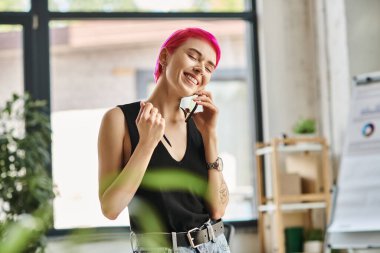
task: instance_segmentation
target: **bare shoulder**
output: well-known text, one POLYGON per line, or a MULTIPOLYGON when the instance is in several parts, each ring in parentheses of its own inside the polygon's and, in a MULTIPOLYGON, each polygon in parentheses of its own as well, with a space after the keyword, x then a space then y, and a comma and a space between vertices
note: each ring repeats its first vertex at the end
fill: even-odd
MULTIPOLYGON (((124 115, 122 111, 119 107, 115 107, 110 109, 103 115, 102 123, 115 124, 119 125, 120 127, 120 124, 116 124, 119 123, 123 123, 125 119, 124 115)), ((122 124, 121 124, 122 127, 124 125, 122 124)))
POLYGON ((121 152, 123 154, 122 159, 122 164, 128 161, 130 156, 131 150, 131 145, 129 133, 125 117, 123 112, 120 107, 116 107, 108 110, 104 115, 102 120, 100 132, 100 136, 103 136, 104 141, 102 142, 107 146, 107 149, 113 149, 118 148, 117 152, 121 152))
POLYGON ((99 134, 99 144, 98 142, 100 148, 104 148, 105 150, 109 150, 109 148, 114 149, 115 147, 122 148, 122 141, 125 133, 124 120, 124 116, 122 111, 118 108, 112 108, 106 112, 103 116, 100 127, 99 134))

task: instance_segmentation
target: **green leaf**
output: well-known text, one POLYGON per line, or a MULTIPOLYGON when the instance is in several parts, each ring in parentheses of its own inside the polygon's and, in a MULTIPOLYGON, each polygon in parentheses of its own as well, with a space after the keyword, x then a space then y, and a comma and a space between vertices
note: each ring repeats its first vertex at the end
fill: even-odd
POLYGON ((311 133, 315 133, 316 129, 316 121, 313 119, 299 119, 296 123, 293 129, 294 133, 303 134, 311 133))
POLYGON ((52 212, 45 208, 51 209, 50 206, 55 195, 54 194, 52 180, 47 173, 47 169, 51 161, 50 149, 51 137, 51 129, 49 119, 45 112, 48 111, 46 107, 46 101, 38 100, 33 100, 30 95, 27 93, 23 95, 13 94, 11 98, 5 102, 5 106, 0 110, 0 178, 1 182, 0 193, 0 199, 7 205, 2 205, 1 209, 5 215, 5 220, 0 225, 0 252, 43 252, 46 241, 44 234, 48 228, 52 226, 52 212), (43 225, 35 229, 29 230, 21 225, 18 220, 26 213, 30 214, 43 225), (20 123, 25 123, 26 131, 24 135, 20 136, 19 132, 24 130, 16 128, 24 125, 20 123), (40 207, 45 207, 44 211, 41 211, 40 207))

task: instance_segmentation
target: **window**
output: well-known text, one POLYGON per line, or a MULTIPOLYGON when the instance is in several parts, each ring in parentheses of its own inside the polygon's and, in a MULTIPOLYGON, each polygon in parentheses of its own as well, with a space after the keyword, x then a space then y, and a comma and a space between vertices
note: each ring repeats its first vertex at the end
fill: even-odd
POLYGON ((26 12, 30 10, 30 0, 1 0, 0 3, 0 12, 21 12, 26 12))
POLYGON ((226 213, 226 220, 243 220, 256 218, 253 184, 254 178, 253 146, 252 115, 251 103, 254 89, 256 96, 261 93, 252 86, 252 79, 257 86, 259 81, 252 76, 251 58, 255 53, 254 39, 250 31, 254 30, 255 14, 251 7, 254 1, 240 0, 186 0, 182 1, 140 0, 91 0, 87 1, 75 0, 0 0, 1 20, 0 35, 0 104, 8 99, 12 93, 23 93, 25 89, 38 99, 46 99, 51 105, 51 119, 53 131, 52 150, 52 176, 59 192, 54 204, 55 229, 86 227, 121 226, 129 225, 128 213, 124 212, 117 221, 108 221, 101 213, 97 193, 97 137, 101 119, 106 110, 118 105, 146 98, 153 87, 153 70, 160 45, 174 30, 182 27, 197 26, 210 31, 216 35, 222 47, 222 59, 208 87, 212 91, 220 111, 218 132, 220 152, 224 160, 226 180, 230 187, 230 204, 226 213), (50 29, 50 49, 46 44, 49 40, 46 26, 50 29), (42 29, 32 29, 37 26, 42 29))
POLYGON ((180 1, 176 0, 152 0, 148 1, 144 0, 110 0, 104 1, 88 0, 84 1, 80 0, 49 0, 49 7, 51 11, 68 12, 80 11, 89 12, 93 11, 104 12, 120 12, 124 11, 137 12, 211 12, 240 12, 245 10, 244 0, 201 0, 184 0, 180 1))
POLYGON ((0 106, 4 106, 4 102, 10 99, 13 93, 22 94, 24 89, 24 84, 23 61, 23 49, 22 51, 23 44, 23 40, 22 25, 0 25, 0 69, 2 74, 0 76, 0 106))

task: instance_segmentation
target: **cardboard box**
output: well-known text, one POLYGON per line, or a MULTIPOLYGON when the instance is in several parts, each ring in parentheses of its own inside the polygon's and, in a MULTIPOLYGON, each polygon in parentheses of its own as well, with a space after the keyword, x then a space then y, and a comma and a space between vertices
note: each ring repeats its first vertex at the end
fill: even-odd
POLYGON ((283 213, 283 224, 284 228, 291 227, 305 226, 307 222, 307 218, 305 212, 290 212, 288 213, 283 213))
POLYGON ((281 173, 280 176, 280 183, 279 181, 280 187, 280 191, 281 195, 300 195, 301 193, 301 178, 299 174, 295 173, 281 173))
POLYGON ((301 179, 301 189, 302 193, 317 193, 321 192, 322 188, 321 189, 322 184, 321 175, 321 159, 319 154, 315 154, 308 152, 298 154, 290 155, 286 156, 286 173, 296 173, 300 175, 301 179))

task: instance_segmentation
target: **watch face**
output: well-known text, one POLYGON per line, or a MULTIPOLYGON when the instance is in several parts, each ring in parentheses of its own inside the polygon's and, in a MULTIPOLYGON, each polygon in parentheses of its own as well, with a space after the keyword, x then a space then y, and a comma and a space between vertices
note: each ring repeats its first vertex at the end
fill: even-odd
POLYGON ((207 165, 208 169, 215 169, 219 171, 222 171, 223 169, 223 162, 221 158, 219 156, 216 161, 212 163, 208 163, 207 165))
POLYGON ((218 163, 218 171, 223 171, 223 161, 219 156, 218 163))
POLYGON ((221 158, 219 156, 218 159, 217 158, 215 169, 219 171, 222 171, 223 169, 223 162, 221 158))

